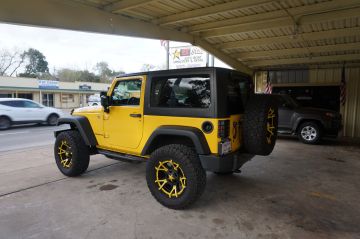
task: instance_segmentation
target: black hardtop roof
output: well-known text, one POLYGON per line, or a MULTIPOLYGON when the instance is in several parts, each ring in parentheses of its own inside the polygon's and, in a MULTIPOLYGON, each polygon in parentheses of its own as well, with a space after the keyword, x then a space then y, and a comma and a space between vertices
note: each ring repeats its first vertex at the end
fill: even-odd
POLYGON ((209 69, 225 71, 231 72, 235 72, 241 74, 249 76, 249 75, 239 71, 231 69, 219 67, 198 67, 194 68, 184 68, 180 69, 162 70, 155 71, 141 72, 129 73, 125 74, 121 74, 115 77, 117 78, 133 76, 145 75, 163 73, 175 74, 180 73, 190 73, 195 71, 196 72, 202 70, 209 70, 209 69))

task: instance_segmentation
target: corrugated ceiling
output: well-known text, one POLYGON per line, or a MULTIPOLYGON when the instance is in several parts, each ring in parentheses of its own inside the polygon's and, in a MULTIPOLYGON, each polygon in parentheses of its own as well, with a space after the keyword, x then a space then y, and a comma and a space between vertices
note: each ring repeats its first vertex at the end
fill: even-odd
POLYGON ((156 24, 162 27, 186 32, 204 39, 208 43, 251 68, 258 68, 277 67, 281 66, 354 62, 360 61, 360 0, 329 1, 325 0, 292 0, 276 1, 254 0, 250 1, 238 0, 232 1, 210 0, 181 0, 117 1, 83 0, 80 2, 124 16, 156 24), (344 28, 349 31, 336 31, 344 28), (285 62, 289 58, 289 65, 285 62), (321 49, 315 49, 320 45, 321 49))
POLYGON ((330 64, 341 64, 349 62, 360 63, 360 0, 208 0, 34 0, 30 1, 16 0, 1 0, 0 5, 0 21, 59 28, 143 37, 187 41, 200 46, 235 68, 249 72, 253 69, 259 69, 330 64))

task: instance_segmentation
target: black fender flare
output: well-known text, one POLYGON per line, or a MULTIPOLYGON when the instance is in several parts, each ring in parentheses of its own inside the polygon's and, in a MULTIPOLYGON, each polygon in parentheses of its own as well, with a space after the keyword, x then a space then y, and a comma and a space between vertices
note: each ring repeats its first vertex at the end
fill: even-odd
MULTIPOLYGON (((91 146, 95 146, 97 145, 97 141, 94 133, 92 129, 91 125, 89 121, 86 117, 82 116, 72 116, 68 117, 64 117, 58 119, 58 125, 62 125, 66 124, 70 125, 72 130, 77 130, 81 135, 86 145, 91 146)), ((62 132, 67 130, 62 130, 58 131, 54 132, 55 137, 62 132)))
POLYGON ((151 134, 151 135, 147 141, 141 153, 141 155, 147 155, 152 146, 153 143, 156 142, 157 137, 166 136, 180 136, 189 138, 193 143, 196 151, 198 154, 205 155, 210 154, 211 152, 208 145, 207 141, 204 135, 200 129, 194 127, 180 126, 162 126, 158 128, 151 134))

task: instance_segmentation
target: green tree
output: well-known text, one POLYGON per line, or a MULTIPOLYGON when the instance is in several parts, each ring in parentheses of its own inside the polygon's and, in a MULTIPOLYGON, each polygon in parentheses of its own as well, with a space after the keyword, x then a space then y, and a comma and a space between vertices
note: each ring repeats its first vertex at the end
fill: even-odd
POLYGON ((79 81, 88 82, 100 82, 100 80, 99 76, 95 75, 94 73, 90 72, 87 70, 76 70, 65 68, 57 71, 57 77, 60 81, 71 82, 79 81))
POLYGON ((94 68, 100 79, 100 82, 107 83, 109 83, 115 76, 120 74, 124 74, 126 72, 120 71, 115 71, 109 68, 109 66, 107 62, 101 61, 96 64, 94 68))
POLYGON ((34 78, 39 76, 39 73, 47 73, 49 72, 48 63, 45 56, 39 51, 35 49, 31 48, 29 50, 24 52, 25 58, 27 62, 27 64, 25 67, 25 72, 21 74, 20 75, 20 76, 27 77, 32 77, 34 78))
POLYGON ((63 69, 58 70, 56 76, 57 74, 57 78, 61 81, 68 82, 72 82, 79 81, 80 75, 81 75, 80 71, 75 70, 67 68, 63 68, 63 69))
POLYGON ((83 70, 85 71, 80 71, 80 75, 78 81, 89 82, 100 82, 100 78, 93 73, 88 71, 89 70, 83 70))

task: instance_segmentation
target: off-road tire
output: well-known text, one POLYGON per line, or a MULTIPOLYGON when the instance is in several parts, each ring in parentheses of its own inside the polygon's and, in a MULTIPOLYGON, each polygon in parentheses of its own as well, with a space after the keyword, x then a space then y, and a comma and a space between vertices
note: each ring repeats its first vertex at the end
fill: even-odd
POLYGON ((78 176, 84 173, 87 169, 89 165, 90 156, 89 149, 84 142, 79 132, 74 130, 65 131, 60 133, 56 138, 54 149, 55 160, 58 167, 61 172, 62 173, 67 176, 72 177, 78 176), (65 168, 61 163, 61 159, 59 153, 59 148, 63 140, 69 144, 72 155, 71 162, 72 163, 70 168, 65 168))
POLYGON ((5 130, 10 128, 11 126, 11 121, 8 117, 4 116, 0 116, 0 130, 5 130))
POLYGON ((277 136, 278 116, 278 105, 274 97, 270 95, 252 95, 246 105, 245 110, 243 124, 243 137, 244 147, 247 152, 251 154, 260 155, 264 156, 269 155, 272 151, 275 145, 277 136), (272 126, 272 134, 269 133, 268 124, 272 126), (269 116, 270 112, 274 117, 273 120, 269 120, 269 116))
POLYGON ((53 126, 57 125, 59 117, 57 114, 50 114, 47 119, 47 124, 51 126, 53 126))
POLYGON ((173 209, 183 209, 189 206, 193 203, 200 197, 204 190, 206 185, 206 175, 205 171, 202 167, 199 158, 194 149, 191 148, 184 145, 173 144, 171 145, 167 145, 159 148, 152 153, 150 158, 147 163, 146 172, 147 185, 150 191, 157 201, 166 207, 173 209), (183 171, 186 178, 186 186, 182 194, 177 197, 171 197, 171 198, 160 190, 155 182, 156 178, 156 165, 165 160, 171 160, 180 165, 180 166, 183 171))
POLYGON ((315 122, 308 121, 301 124, 298 129, 297 134, 298 137, 301 142, 307 144, 317 144, 321 141, 322 133, 321 127, 315 122), (313 129, 315 132, 316 136, 312 139, 307 139, 303 137, 302 133, 301 133, 304 128, 307 128, 305 127, 310 127, 311 131, 313 129))

